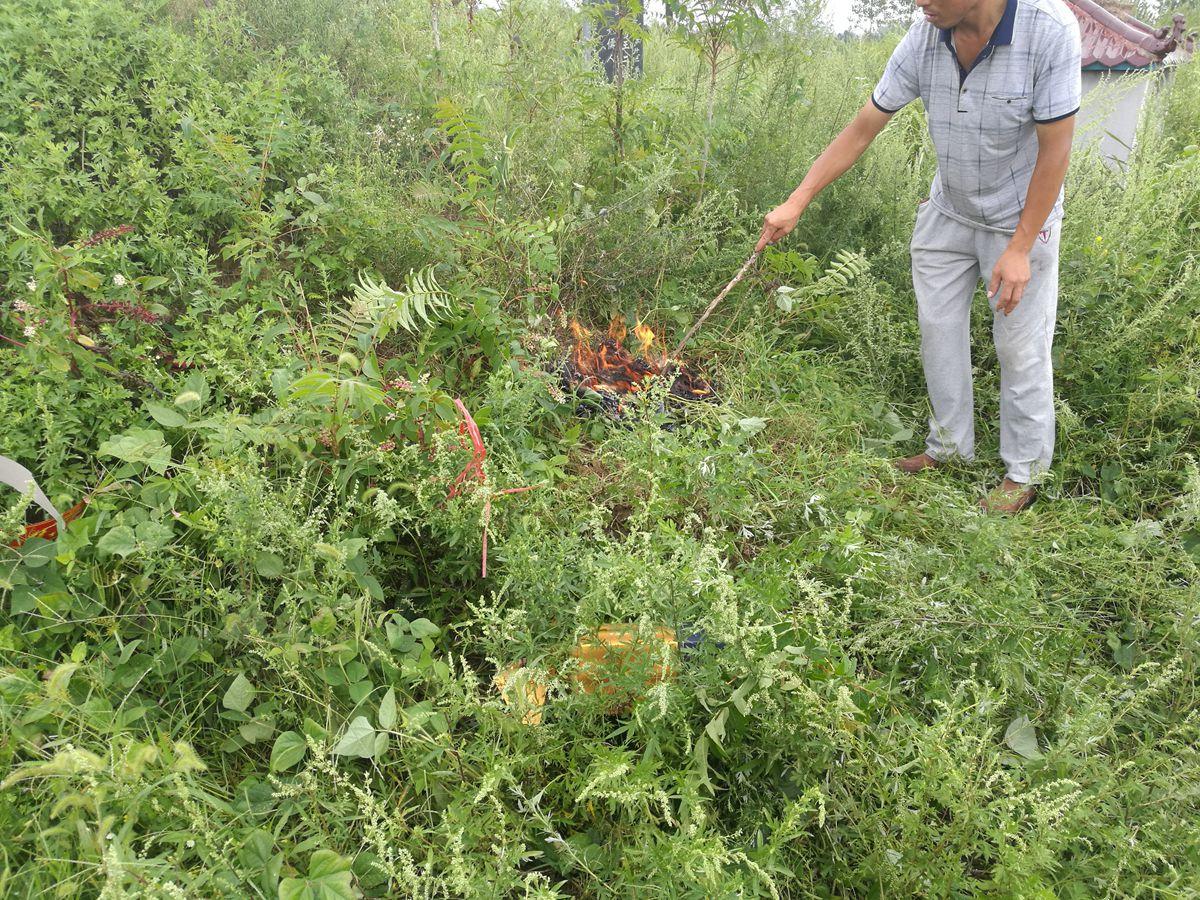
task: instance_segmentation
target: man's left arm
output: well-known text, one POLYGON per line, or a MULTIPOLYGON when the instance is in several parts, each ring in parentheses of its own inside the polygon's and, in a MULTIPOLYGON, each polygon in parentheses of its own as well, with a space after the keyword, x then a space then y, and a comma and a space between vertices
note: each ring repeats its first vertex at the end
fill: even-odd
POLYGON ((1053 122, 1037 125, 1038 155, 1027 192, 1026 201, 1016 229, 1006 249, 994 267, 988 289, 988 298, 992 297, 999 287, 1000 293, 995 309, 1007 315, 1016 308, 1031 277, 1029 255, 1037 236, 1055 204, 1068 167, 1074 130, 1075 115, 1071 115, 1053 122))

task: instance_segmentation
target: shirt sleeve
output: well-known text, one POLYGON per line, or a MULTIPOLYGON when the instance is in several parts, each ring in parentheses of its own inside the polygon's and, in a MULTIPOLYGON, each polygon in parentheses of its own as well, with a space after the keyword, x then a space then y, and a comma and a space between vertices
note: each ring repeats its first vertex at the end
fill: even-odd
POLYGON ((1081 97, 1081 46, 1079 25, 1073 16, 1069 16, 1070 21, 1045 44, 1034 75, 1032 115, 1036 123, 1045 124, 1069 117, 1079 110, 1081 97))
POLYGON ((881 111, 889 115, 898 111, 910 102, 920 96, 918 76, 919 65, 917 33, 918 29, 923 23, 918 22, 911 27, 894 50, 872 94, 872 103, 881 111))

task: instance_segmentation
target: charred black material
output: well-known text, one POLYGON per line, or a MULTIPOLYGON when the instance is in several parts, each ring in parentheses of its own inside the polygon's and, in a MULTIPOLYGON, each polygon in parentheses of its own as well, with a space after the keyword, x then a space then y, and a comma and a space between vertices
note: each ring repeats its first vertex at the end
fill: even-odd
MULTIPOLYGON (((579 414, 585 416, 602 415, 614 420, 624 419, 623 402, 643 389, 644 383, 652 377, 672 378, 666 405, 678 411, 688 402, 718 403, 719 399, 715 386, 709 381, 683 368, 672 372, 661 372, 652 364, 639 357, 628 360, 624 373, 612 376, 581 371, 574 354, 568 354, 560 368, 560 381, 565 392, 572 393, 583 401, 578 408, 579 414)), ((599 343, 610 355, 623 351, 621 346, 607 337, 599 343)))

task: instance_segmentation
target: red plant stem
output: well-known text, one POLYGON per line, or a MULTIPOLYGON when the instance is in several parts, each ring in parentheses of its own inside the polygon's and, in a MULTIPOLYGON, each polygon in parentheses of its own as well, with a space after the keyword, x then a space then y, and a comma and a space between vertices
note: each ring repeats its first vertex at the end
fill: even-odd
MULTIPOLYGON (((461 493, 460 489, 473 473, 481 485, 486 482, 486 473, 483 467, 487 452, 477 425, 463 402, 455 397, 454 402, 463 420, 459 427, 460 434, 465 430, 469 434, 473 450, 472 457, 455 478, 449 489, 447 499, 452 499, 461 493)), ((489 496, 485 499, 482 520, 481 578, 487 578, 489 532, 493 496, 489 496)), ((533 485, 497 491, 495 497, 527 492, 541 486, 533 485)))
POLYGON ((455 479, 448 494, 448 499, 452 499, 460 493, 460 488, 473 473, 481 485, 487 479, 482 465, 486 459, 487 451, 478 428, 464 403, 459 399, 455 397, 454 402, 464 420, 460 427, 460 432, 464 427, 470 436, 473 449, 472 459, 465 466, 455 479))
POLYGON ((542 486, 541 484, 536 485, 514 488, 507 489, 497 492, 495 496, 501 496, 505 495, 522 493, 530 491, 542 486))

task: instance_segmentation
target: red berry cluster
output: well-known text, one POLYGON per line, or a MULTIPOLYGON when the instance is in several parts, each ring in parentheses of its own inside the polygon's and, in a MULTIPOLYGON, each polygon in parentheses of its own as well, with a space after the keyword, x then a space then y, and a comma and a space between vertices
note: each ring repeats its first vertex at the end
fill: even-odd
POLYGON ((148 309, 138 305, 120 301, 104 301, 89 304, 89 308, 135 319, 144 323, 151 324, 159 322, 162 317, 148 309))
POLYGON ((79 242, 80 248, 92 247, 134 231, 134 225, 124 224, 119 226, 97 232, 79 242))

